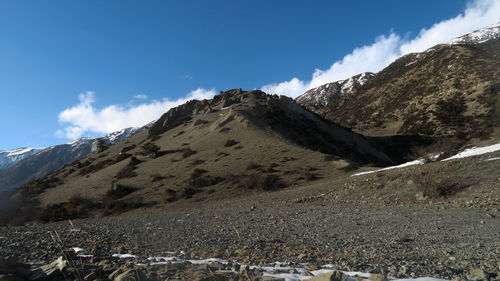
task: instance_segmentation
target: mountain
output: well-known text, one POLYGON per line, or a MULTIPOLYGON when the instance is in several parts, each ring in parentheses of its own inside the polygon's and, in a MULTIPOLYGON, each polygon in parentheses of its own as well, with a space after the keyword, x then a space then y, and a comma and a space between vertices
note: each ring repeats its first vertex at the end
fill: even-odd
POLYGON ((148 204, 166 204, 219 199, 299 184, 322 178, 334 178, 359 165, 385 166, 395 162, 374 145, 370 140, 326 120, 302 107, 290 98, 269 95, 257 90, 252 91, 230 90, 215 96, 212 100, 192 101, 171 109, 155 122, 149 130, 134 135, 101 151, 74 162, 38 180, 24 185, 23 190, 35 195, 43 205, 59 203, 73 208, 75 203, 90 200, 111 209, 148 204))
POLYGON ((24 148, 20 148, 9 150, 0 150, 0 170, 3 169, 7 168, 13 165, 19 161, 26 158, 31 156, 43 150, 43 149, 34 148, 30 148, 22 147, 24 148))
MULTIPOLYGON (((296 99, 302 105, 313 110, 327 119, 367 136, 416 135, 435 137, 450 137, 465 140, 483 140, 493 138, 500 138, 500 23, 481 30, 470 33, 445 43, 437 45, 421 53, 413 53, 403 56, 375 75, 364 84, 348 93, 340 94, 335 91, 324 91, 324 97, 316 97, 317 102, 312 105, 302 99, 296 99), (328 95, 338 97, 333 99, 328 99, 328 95), (320 102, 327 99, 329 103, 320 102)), ((321 90, 313 89, 308 92, 321 92, 321 90)))
POLYGON ((349 94, 355 89, 357 89, 371 79, 375 74, 370 72, 366 72, 361 74, 356 75, 347 79, 325 84, 316 88, 311 89, 307 91, 303 94, 296 98, 296 101, 303 106, 313 111, 328 106, 328 104, 349 94))
POLYGON ((0 163, 6 163, 0 170, 0 191, 14 188, 32 180, 45 176, 45 175, 58 169, 65 165, 88 155, 93 152, 97 151, 97 140, 101 140, 103 146, 116 143, 130 136, 147 128, 148 125, 140 128, 128 128, 112 133, 101 138, 82 138, 66 144, 57 145, 42 149, 23 148, 5 151, 0 151, 0 163))

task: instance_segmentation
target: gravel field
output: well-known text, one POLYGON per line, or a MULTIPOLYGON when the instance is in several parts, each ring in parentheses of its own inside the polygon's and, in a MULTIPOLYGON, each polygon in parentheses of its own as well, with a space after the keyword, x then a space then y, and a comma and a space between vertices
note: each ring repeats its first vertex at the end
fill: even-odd
POLYGON ((4 228, 0 229, 0 257, 16 257, 25 262, 48 263, 61 255, 61 249, 51 238, 51 233, 57 232, 65 247, 83 247, 96 257, 107 257, 117 253, 131 253, 143 260, 149 257, 166 256, 167 252, 184 250, 188 258, 221 258, 247 264, 264 264, 276 261, 303 263, 318 266, 329 264, 341 270, 382 273, 397 277, 431 276, 450 279, 465 275, 470 269, 479 268, 492 273, 498 273, 500 266, 500 206, 467 207, 444 203, 394 205, 389 207, 375 204, 337 204, 326 198, 306 203, 292 203, 280 202, 274 205, 247 203, 242 202, 240 206, 207 205, 200 209, 162 211, 156 214, 140 214, 132 216, 98 219, 76 220, 73 227, 67 222, 4 228))

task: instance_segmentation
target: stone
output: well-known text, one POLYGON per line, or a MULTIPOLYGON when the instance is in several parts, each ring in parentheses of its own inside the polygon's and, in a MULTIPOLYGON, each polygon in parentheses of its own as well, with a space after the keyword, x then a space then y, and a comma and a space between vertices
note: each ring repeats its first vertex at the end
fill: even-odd
POLYGON ((281 277, 267 276, 263 276, 258 279, 261 281, 286 281, 286 279, 281 277))
POLYGON ((381 274, 372 274, 371 276, 370 274, 369 280, 374 281, 387 281, 387 277, 385 275, 381 274))
POLYGON ((486 280, 488 280, 488 274, 483 270, 479 268, 475 268, 470 270, 468 276, 467 274, 467 279, 471 281, 486 280))

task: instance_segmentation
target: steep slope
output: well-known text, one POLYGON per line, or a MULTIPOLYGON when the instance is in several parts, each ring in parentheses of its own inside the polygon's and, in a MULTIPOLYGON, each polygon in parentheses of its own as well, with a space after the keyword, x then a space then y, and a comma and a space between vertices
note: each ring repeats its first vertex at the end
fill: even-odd
POLYGON ((301 105, 309 109, 314 111, 327 106, 331 103, 350 94, 353 90, 357 89, 371 79, 375 74, 370 72, 366 72, 354 76, 347 79, 325 84, 316 88, 309 90, 295 99, 301 105))
POLYGON ((435 46, 421 53, 414 53, 403 56, 377 74, 365 84, 352 92, 315 109, 317 113, 332 121, 366 135, 373 136, 396 135, 420 135, 436 137, 454 137, 462 139, 484 139, 500 137, 499 123, 500 115, 500 24, 465 35, 446 43, 435 46))
POLYGON ((7 168, 22 160, 35 154, 43 150, 44 149, 34 148, 30 148, 22 147, 24 148, 20 148, 9 150, 1 150, 0 153, 0 170, 3 169, 7 168))
POLYGON ((0 191, 14 188, 32 180, 42 177, 60 168, 64 165, 84 157, 97 150, 97 140, 102 140, 102 145, 106 146, 110 144, 116 143, 130 136, 147 128, 146 126, 139 128, 128 128, 112 133, 101 138, 84 138, 76 140, 66 144, 57 145, 42 149, 21 149, 13 150, 6 155, 12 157, 17 152, 20 157, 14 158, 16 161, 11 161, 9 165, 0 170, 0 191), (25 152, 22 154, 18 153, 25 152))
POLYGON ((292 185, 298 185, 313 180, 343 175, 345 169, 355 164, 387 165, 393 162, 363 137, 327 121, 315 114, 304 109, 290 98, 267 95, 260 91, 231 90, 216 96, 212 100, 192 101, 166 112, 147 132, 137 134, 100 152, 66 166, 42 179, 26 185, 23 189, 37 194, 42 204, 65 202, 78 195, 100 202, 114 202, 107 206, 114 209, 119 204, 166 204, 208 200, 215 200, 292 185), (124 203, 131 200, 135 203, 124 203))

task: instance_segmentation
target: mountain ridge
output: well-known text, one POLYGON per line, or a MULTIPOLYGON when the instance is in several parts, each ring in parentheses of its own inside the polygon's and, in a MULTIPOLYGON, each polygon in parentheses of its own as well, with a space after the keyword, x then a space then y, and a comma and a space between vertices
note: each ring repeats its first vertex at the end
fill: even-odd
MULTIPOLYGON (((0 169, 0 191, 15 188, 29 181, 42 177, 51 172, 60 168, 64 165, 79 159, 97 151, 97 146, 98 140, 102 141, 102 145, 106 146, 121 141, 134 134, 146 129, 149 125, 141 127, 129 127, 109 134, 99 138, 80 138, 64 144, 54 145, 46 148, 38 149, 29 148, 0 151, 0 157, 2 157, 2 152, 10 152, 15 151, 19 153, 16 159, 9 158, 11 161, 0 169)), ((6 157, 10 154, 6 153, 6 157)))

